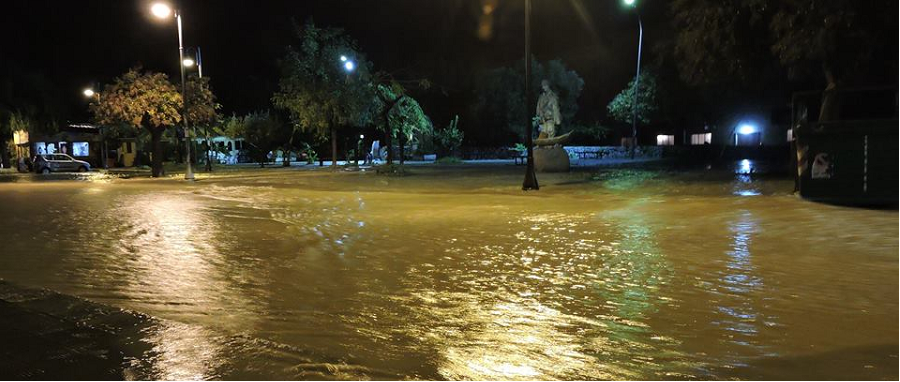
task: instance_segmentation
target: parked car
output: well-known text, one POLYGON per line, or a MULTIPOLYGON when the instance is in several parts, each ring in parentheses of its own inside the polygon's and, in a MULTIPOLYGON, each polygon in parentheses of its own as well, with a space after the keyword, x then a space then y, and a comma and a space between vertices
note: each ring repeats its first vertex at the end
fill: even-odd
POLYGON ((45 154, 35 156, 33 167, 36 172, 44 174, 48 174, 52 172, 57 172, 72 171, 85 172, 90 171, 90 165, 88 162, 77 160, 66 154, 45 154))

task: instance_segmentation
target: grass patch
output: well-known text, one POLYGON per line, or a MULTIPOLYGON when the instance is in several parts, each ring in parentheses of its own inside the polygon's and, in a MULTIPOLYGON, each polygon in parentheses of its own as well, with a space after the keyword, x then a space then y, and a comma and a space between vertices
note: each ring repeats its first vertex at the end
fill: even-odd
POLYGON ((406 167, 398 164, 387 164, 376 167, 376 174, 380 175, 391 176, 405 176, 410 174, 406 169, 406 167))
POLYGON ((463 162, 460 158, 453 156, 447 156, 449 157, 444 157, 440 158, 435 161, 435 164, 441 165, 456 164, 462 164, 463 162))

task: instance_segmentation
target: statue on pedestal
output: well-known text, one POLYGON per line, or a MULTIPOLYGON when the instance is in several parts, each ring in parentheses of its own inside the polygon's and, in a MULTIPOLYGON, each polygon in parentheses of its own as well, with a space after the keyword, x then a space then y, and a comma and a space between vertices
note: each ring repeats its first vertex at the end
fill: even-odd
POLYGON ((540 133, 538 137, 534 142, 535 145, 540 147, 545 146, 558 146, 566 143, 569 139, 569 133, 558 136, 556 134, 558 125, 562 124, 558 96, 551 88, 548 80, 542 80, 542 93, 539 98, 537 104, 536 116, 540 125, 540 133))
POLYGON ((564 172, 569 170, 570 164, 568 154, 561 146, 569 140, 569 133, 560 136, 556 135, 557 128, 561 123, 561 118, 558 95, 552 91, 549 81, 542 80, 542 93, 538 100, 536 114, 540 127, 539 138, 534 140, 535 148, 533 152, 535 169, 538 172, 564 172))
POLYGON ((561 122, 558 97, 556 93, 551 88, 548 80, 542 80, 542 93, 538 100, 536 114, 539 120, 540 126, 540 133, 539 138, 553 138, 556 134, 556 128, 561 122))

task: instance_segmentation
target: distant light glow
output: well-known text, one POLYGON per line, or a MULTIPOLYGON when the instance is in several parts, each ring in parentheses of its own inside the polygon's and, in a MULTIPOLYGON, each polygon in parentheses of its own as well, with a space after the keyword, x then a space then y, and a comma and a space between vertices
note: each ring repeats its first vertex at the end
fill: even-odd
POLYGON ((758 131, 757 130, 756 127, 750 124, 744 124, 738 127, 738 133, 744 135, 749 135, 754 133, 758 131))
POLYGON ((190 67, 194 66, 195 63, 193 59, 187 58, 183 60, 183 65, 186 67, 190 67))
POLYGON ((346 56, 342 55, 341 57, 340 55, 340 60, 343 62, 345 62, 349 59, 346 56))
POLYGON ((359 137, 360 139, 364 139, 364 135, 361 134, 359 137))
POLYGON ((739 172, 741 174, 748 174, 752 172, 752 163, 749 159, 744 159, 740 161, 739 172))
POLYGON ((633 6, 635 4, 636 0, 623 0, 624 4, 629 6, 633 6))
POLYGON ((96 93, 91 89, 85 89, 83 92, 83 94, 87 97, 93 97, 96 93))
POLYGON ((166 4, 162 3, 156 3, 151 6, 151 11, 153 15, 159 18, 167 18, 171 15, 172 11, 170 7, 166 4))
POLYGON ((345 69, 349 72, 349 71, 353 71, 355 68, 355 64, 351 61, 347 61, 344 65, 345 69))

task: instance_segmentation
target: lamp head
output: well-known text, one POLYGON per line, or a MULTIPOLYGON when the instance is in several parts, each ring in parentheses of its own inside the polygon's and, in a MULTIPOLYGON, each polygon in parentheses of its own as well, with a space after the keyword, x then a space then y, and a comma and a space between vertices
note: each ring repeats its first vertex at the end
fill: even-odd
POLYGON ((155 16, 161 19, 169 18, 172 13, 172 10, 170 6, 164 3, 156 3, 151 6, 151 13, 155 16))

